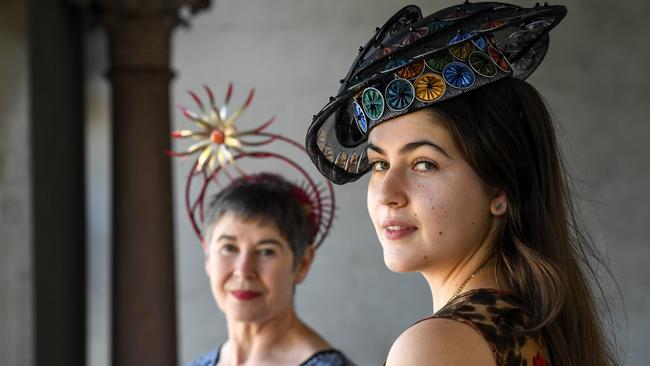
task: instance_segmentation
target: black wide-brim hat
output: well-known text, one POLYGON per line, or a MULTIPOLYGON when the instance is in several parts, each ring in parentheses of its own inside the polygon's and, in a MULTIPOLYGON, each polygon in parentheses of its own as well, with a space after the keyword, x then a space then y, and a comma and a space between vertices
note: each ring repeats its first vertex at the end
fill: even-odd
POLYGON ((359 48, 359 53, 346 76, 336 97, 330 97, 330 101, 314 118, 307 132, 306 147, 311 158, 322 174, 335 183, 342 184, 358 179, 369 170, 366 148, 368 134, 373 127, 387 120, 440 102, 508 76, 524 80, 538 67, 547 52, 549 41, 549 31, 559 23, 566 14, 565 6, 536 5, 532 8, 524 8, 510 4, 490 2, 472 3, 466 2, 461 5, 446 8, 423 18, 419 7, 412 5, 406 6, 389 19, 364 46, 359 48))

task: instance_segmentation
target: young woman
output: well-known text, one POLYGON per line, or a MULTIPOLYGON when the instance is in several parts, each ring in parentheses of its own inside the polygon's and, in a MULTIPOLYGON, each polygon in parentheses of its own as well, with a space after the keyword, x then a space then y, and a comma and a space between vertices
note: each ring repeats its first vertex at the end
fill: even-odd
POLYGON ((405 7, 388 21, 360 51, 337 96, 315 117, 307 135, 307 148, 314 162, 326 177, 339 184, 352 181, 369 171, 368 209, 381 244, 386 266, 396 272, 420 272, 428 282, 433 298, 433 315, 415 323, 398 337, 387 356, 387 365, 611 365, 617 363, 602 330, 589 281, 595 279, 589 263, 595 250, 577 224, 563 165, 549 113, 537 91, 523 80, 539 65, 547 50, 550 30, 566 15, 565 7, 541 5, 528 9, 501 3, 463 3, 423 18, 418 7, 405 7))

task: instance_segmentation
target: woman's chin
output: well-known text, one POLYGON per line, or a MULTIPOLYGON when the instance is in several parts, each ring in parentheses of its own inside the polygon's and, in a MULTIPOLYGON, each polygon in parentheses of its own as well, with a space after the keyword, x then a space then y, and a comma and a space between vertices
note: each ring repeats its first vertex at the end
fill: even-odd
POLYGON ((392 271, 397 273, 414 272, 418 270, 422 265, 421 261, 403 253, 390 253, 384 250, 384 262, 387 268, 392 271))
POLYGON ((254 323, 263 322, 264 316, 258 312, 245 311, 237 310, 231 310, 226 314, 226 318, 232 321, 247 323, 254 323))

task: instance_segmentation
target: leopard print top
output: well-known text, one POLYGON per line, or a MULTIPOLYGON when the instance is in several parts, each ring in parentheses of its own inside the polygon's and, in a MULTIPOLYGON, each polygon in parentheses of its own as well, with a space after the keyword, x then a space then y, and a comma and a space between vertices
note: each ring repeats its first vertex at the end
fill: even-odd
POLYGON ((541 334, 519 334, 516 329, 524 329, 528 318, 525 312, 507 292, 494 289, 477 289, 463 293, 446 305, 433 315, 417 322, 435 318, 444 318, 458 321, 468 325, 474 329, 487 341, 491 348, 497 365, 502 366, 551 366, 548 349, 544 344, 541 334))

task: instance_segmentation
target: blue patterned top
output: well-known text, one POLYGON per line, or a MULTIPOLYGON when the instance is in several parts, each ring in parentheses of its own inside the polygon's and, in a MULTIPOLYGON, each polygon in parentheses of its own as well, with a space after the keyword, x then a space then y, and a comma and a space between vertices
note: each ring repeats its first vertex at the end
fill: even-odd
MULTIPOLYGON (((347 359, 343 353, 334 349, 330 349, 328 350, 320 351, 311 356, 305 361, 298 366, 354 366, 354 363, 347 359)), ((189 363, 185 366, 216 366, 219 360, 219 353, 220 349, 216 349, 210 352, 209 352, 189 363)))

